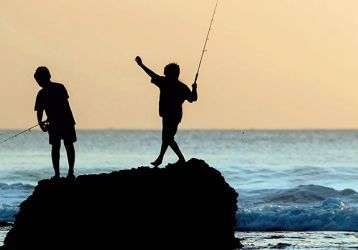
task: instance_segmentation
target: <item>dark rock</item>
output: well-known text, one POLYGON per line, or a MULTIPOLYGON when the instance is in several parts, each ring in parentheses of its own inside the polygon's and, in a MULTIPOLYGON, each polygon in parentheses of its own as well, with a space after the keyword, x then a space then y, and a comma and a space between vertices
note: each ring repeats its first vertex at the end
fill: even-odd
POLYGON ((106 174, 80 176, 73 182, 62 179, 58 181, 48 180, 41 180, 31 196, 21 204, 19 212, 16 216, 14 226, 7 235, 4 244, 4 249, 18 250, 27 249, 87 249, 161 249, 230 250, 239 246, 239 240, 234 238, 235 216, 237 208, 237 193, 226 182, 218 171, 210 167, 202 160, 193 159, 184 164, 173 164, 163 168, 155 168, 143 167, 136 169, 119 171, 106 174))

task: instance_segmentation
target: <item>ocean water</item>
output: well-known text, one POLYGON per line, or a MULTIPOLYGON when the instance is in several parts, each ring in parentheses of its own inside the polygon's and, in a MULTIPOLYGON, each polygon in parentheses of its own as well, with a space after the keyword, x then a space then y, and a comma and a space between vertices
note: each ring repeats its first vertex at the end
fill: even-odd
MULTIPOLYGON (((288 231, 307 235, 314 231, 337 232, 332 237, 336 240, 339 234, 342 240, 352 239, 352 247, 358 239, 358 130, 259 130, 240 131, 236 130, 181 130, 177 136, 177 141, 188 159, 192 157, 203 159, 210 165, 219 170, 230 184, 240 193, 239 202, 239 212, 237 216, 237 232, 250 246, 253 235, 265 235, 272 239, 281 239, 272 233, 279 231, 288 231), (267 232, 261 234, 256 232, 267 232)), ((79 130, 76 146, 76 174, 99 173, 147 165, 156 158, 160 147, 160 131, 150 130, 141 131, 131 130, 79 130)), ((0 220, 12 221, 20 203, 30 194, 38 181, 53 175, 47 134, 35 130, 0 146, 0 220)), ((61 168, 62 174, 66 176, 67 166, 65 152, 62 148, 61 168)), ((174 154, 169 150, 163 164, 176 161, 174 154)), ((0 134, 0 138, 4 138, 16 132, 3 130, 0 134)), ((317 239, 324 234, 316 232, 317 239)))

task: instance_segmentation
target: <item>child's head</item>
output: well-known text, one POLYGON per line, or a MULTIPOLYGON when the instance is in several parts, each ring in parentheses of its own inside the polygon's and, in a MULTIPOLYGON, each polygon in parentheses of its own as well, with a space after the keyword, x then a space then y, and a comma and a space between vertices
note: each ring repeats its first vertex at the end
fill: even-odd
POLYGON ((42 87, 44 87, 50 82, 51 76, 50 72, 47 67, 43 66, 41 66, 37 68, 34 74, 34 77, 38 84, 42 87))
POLYGON ((164 69, 164 75, 168 78, 177 80, 179 78, 180 72, 180 68, 178 64, 174 63, 169 63, 171 64, 166 65, 164 69))

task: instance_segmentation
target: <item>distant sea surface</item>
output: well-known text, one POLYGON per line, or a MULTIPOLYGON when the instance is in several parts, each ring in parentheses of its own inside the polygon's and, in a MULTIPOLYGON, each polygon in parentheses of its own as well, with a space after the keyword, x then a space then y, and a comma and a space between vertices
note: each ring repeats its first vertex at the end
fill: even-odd
MULTIPOLYGON (((353 239, 351 246, 358 246, 358 174, 358 130, 250 130, 246 131, 232 130, 180 130, 176 138, 185 156, 189 159, 193 157, 205 160, 209 165, 219 170, 230 184, 240 193, 239 202, 239 212, 237 216, 237 233, 249 243, 252 237, 263 231, 272 239, 281 239, 273 232, 280 231, 289 231, 308 235, 313 231, 350 232, 341 234, 342 240, 353 239)), ((100 173, 147 165, 156 158, 160 148, 161 138, 160 131, 150 130, 79 130, 76 146, 76 174, 100 173)), ((47 134, 37 131, 32 131, 0 146, 0 220, 12 221, 20 203, 30 194, 39 180, 51 177, 53 173, 47 134)), ((67 162, 64 146, 62 150, 61 166, 62 176, 67 174, 67 162)), ((3 129, 0 133, 1 140, 19 131, 3 129)), ((163 165, 177 160, 169 149, 163 165)), ((332 238, 337 239, 337 233, 332 238)))

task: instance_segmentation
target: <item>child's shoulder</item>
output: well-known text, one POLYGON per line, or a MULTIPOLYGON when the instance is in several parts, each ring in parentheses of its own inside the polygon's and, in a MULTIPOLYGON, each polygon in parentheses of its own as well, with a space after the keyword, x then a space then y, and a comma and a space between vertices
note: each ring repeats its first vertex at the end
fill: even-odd
POLYGON ((182 89, 183 88, 184 89, 189 88, 186 84, 179 80, 178 81, 178 82, 182 89))
POLYGON ((52 86, 54 87, 65 88, 64 84, 56 82, 52 82, 52 86))

